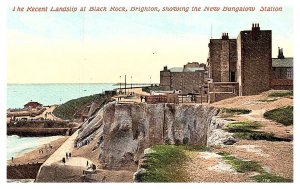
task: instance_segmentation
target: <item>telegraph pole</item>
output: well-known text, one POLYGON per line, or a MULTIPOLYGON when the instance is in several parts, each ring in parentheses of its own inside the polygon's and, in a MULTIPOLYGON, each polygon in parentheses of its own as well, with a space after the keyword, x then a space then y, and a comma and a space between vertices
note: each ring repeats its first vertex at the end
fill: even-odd
POLYGON ((120 81, 119 95, 121 92, 121 75, 120 78, 119 83, 120 81))
POLYGON ((126 74, 125 76, 125 96, 126 94, 126 74))

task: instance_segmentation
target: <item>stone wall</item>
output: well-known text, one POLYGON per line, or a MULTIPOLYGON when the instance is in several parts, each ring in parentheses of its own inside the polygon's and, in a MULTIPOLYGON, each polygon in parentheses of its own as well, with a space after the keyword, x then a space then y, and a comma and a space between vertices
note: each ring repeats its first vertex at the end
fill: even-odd
POLYGON ((160 85, 162 88, 162 90, 181 90, 183 94, 194 93, 199 93, 200 91, 200 85, 204 83, 204 71, 186 72, 171 72, 168 70, 164 70, 160 72, 160 85))
POLYGON ((7 166, 7 179, 35 179, 38 173, 39 169, 42 164, 43 163, 30 163, 28 164, 19 164, 7 166))
POLYGON ((271 82, 271 88, 275 90, 293 90, 293 80, 287 79, 272 79, 271 82))

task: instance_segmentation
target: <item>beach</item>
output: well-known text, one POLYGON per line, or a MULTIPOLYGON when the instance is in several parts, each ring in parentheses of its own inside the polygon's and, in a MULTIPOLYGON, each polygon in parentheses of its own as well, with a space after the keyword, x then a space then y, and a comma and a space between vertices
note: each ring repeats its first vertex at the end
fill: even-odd
POLYGON ((13 162, 10 158, 7 162, 7 165, 26 164, 31 163, 35 163, 37 162, 42 163, 44 162, 67 140, 68 136, 60 136, 62 137, 46 144, 37 147, 31 151, 16 157, 14 157, 13 162), (50 147, 51 145, 52 147, 52 148, 50 147))

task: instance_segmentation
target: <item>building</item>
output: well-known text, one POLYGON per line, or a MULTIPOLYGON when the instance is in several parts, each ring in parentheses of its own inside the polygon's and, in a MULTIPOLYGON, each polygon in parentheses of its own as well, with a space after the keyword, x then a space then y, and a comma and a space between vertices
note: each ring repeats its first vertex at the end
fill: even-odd
POLYGON ((293 79, 293 58, 291 57, 284 57, 283 53, 283 49, 281 48, 279 48, 278 51, 278 58, 272 58, 272 70, 273 78, 276 79, 293 79))
POLYGON ((206 65, 204 64, 200 64, 197 62, 191 62, 193 63, 188 63, 182 67, 175 67, 168 69, 166 65, 163 70, 160 73, 160 85, 161 89, 166 91, 179 90, 183 93, 181 94, 186 94, 193 93, 191 94, 199 93, 201 87, 204 83, 204 79, 206 74, 206 65))
POLYGON ((221 39, 210 39, 209 48, 209 56, 207 61, 208 63, 208 77, 212 79, 212 81, 217 82, 235 82, 236 80, 236 53, 237 55, 236 46, 236 39, 229 39, 228 33, 223 33, 221 39))
POLYGON ((24 106, 25 109, 33 109, 42 108, 43 106, 43 105, 37 102, 30 101, 32 102, 29 102, 26 104, 24 106))
POLYGON ((272 30, 261 30, 258 24, 252 24, 252 30, 241 31, 237 38, 237 81, 239 84, 239 96, 251 95, 255 95, 260 93, 271 89, 271 78, 272 70, 271 72, 272 64, 272 30))
POLYGON ((293 58, 285 58, 283 54, 283 50, 279 48, 278 54, 278 58, 272 58, 272 30, 261 30, 259 24, 252 24, 251 30, 244 30, 240 32, 236 39, 230 39, 228 33, 223 33, 220 39, 210 39, 209 46, 209 55, 207 61, 207 67, 202 65, 200 70, 200 64, 194 63, 189 63, 182 68, 175 68, 167 69, 167 67, 160 73, 161 81, 160 85, 163 90, 182 90, 182 94, 187 94, 191 93, 196 94, 201 94, 201 99, 206 97, 209 103, 236 96, 256 95, 262 92, 272 89, 279 90, 277 89, 293 90, 293 58))
POLYGON ((278 48, 278 54, 277 58, 272 58, 272 81, 271 83, 272 89, 285 90, 292 90, 293 88, 293 58, 291 57, 285 57, 283 53, 283 49, 282 48, 278 48))

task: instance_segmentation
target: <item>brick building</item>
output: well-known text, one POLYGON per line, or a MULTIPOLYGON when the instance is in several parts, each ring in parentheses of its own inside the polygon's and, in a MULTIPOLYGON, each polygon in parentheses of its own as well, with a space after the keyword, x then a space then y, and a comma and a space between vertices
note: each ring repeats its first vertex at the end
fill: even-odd
POLYGON ((214 82, 235 82, 236 80, 236 39, 229 39, 228 33, 223 33, 221 39, 210 39, 209 47, 208 68, 208 77, 212 79, 213 79, 214 82))
POLYGON ((239 84, 239 96, 250 95, 255 95, 260 93, 271 89, 270 82, 271 82, 272 64, 272 30, 260 30, 259 24, 252 24, 252 30, 241 31, 237 38, 237 81, 239 84))
MULTIPOLYGON (((160 85, 163 90, 182 90, 183 94, 194 93, 199 94, 200 85, 204 87, 207 91, 208 102, 213 102, 232 97, 237 96, 255 95, 271 89, 278 89, 293 90, 293 58, 285 58, 283 54, 283 50, 279 48, 278 57, 272 58, 272 30, 261 30, 259 24, 252 24, 251 30, 244 30, 240 32, 236 39, 230 39, 227 33, 223 33, 221 39, 210 39, 209 46, 209 56, 207 60, 207 67, 201 66, 197 63, 189 63, 182 68, 175 68, 167 69, 166 66, 160 74, 160 85)), ((201 94, 206 94, 200 90, 201 94)))
POLYGON ((278 52, 278 57, 276 58, 272 58, 272 70, 273 78, 276 79, 293 79, 293 58, 291 57, 284 57, 283 53, 283 49, 282 48, 280 49, 279 47, 278 52))
POLYGON ((175 67, 168 69, 166 65, 163 70, 160 73, 160 86, 163 90, 167 91, 174 90, 178 90, 182 91, 182 94, 197 93, 201 92, 200 91, 200 87, 204 84, 204 80, 206 73, 206 65, 204 64, 200 64, 197 62, 191 62, 193 63, 188 63, 182 67, 175 67))

